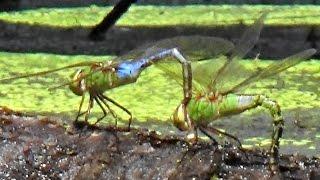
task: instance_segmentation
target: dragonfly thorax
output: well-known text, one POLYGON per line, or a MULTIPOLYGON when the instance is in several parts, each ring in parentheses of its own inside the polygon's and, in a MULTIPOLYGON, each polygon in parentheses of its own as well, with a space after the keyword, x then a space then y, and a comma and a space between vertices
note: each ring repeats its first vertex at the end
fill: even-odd
POLYGON ((79 69, 77 70, 70 76, 72 80, 72 82, 69 86, 70 90, 75 94, 79 96, 81 96, 85 93, 87 89, 86 90, 85 79, 83 78, 84 74, 83 69, 79 69))

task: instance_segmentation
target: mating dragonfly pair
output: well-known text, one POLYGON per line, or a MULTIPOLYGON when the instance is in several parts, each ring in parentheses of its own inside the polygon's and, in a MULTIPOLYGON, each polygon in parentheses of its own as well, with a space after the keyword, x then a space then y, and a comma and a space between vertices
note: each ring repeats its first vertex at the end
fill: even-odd
POLYGON ((253 47, 258 40, 267 14, 263 14, 242 36, 236 45, 226 40, 217 37, 199 36, 182 36, 166 39, 145 45, 107 62, 84 62, 46 71, 1 79, 0 82, 6 82, 22 78, 27 78, 46 74, 70 68, 81 67, 85 68, 76 71, 72 76, 72 80, 60 86, 68 86, 74 94, 82 97, 76 118, 76 122, 82 115, 87 122, 95 101, 101 109, 104 115, 97 119, 96 124, 100 121, 109 113, 117 120, 117 116, 107 103, 111 103, 123 110, 130 116, 129 121, 129 128, 132 120, 132 113, 114 100, 103 94, 106 91, 127 84, 134 83, 139 77, 141 72, 146 68, 154 64, 159 67, 163 71, 165 75, 176 80, 182 85, 184 97, 173 114, 173 123, 179 130, 188 131, 194 130, 195 135, 198 129, 203 133, 215 141, 209 132, 224 134, 236 140, 240 143, 237 138, 212 127, 207 125, 212 121, 225 116, 236 114, 261 106, 268 109, 273 119, 273 124, 272 139, 270 149, 270 165, 272 172, 278 171, 278 156, 279 142, 282 135, 284 122, 279 105, 274 101, 263 95, 258 94, 254 95, 238 94, 240 90, 257 81, 274 75, 291 67, 312 56, 317 51, 314 49, 310 49, 303 51, 279 61, 275 62, 263 69, 247 69, 242 66, 240 61, 253 47), (87 109, 83 112, 81 112, 82 107, 86 94, 89 94, 89 103, 87 109))

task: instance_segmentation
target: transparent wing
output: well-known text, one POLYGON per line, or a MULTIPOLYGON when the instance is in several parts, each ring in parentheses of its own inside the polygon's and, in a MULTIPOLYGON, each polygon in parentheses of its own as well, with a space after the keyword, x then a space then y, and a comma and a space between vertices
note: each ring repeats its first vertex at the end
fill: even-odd
MULTIPOLYGON (((192 77, 193 75, 192 82, 193 90, 195 91, 204 90, 208 90, 208 85, 211 81, 212 80, 210 75, 217 72, 223 65, 227 59, 227 58, 228 57, 224 56, 217 57, 219 58, 208 60, 191 62, 192 72, 192 77)), ((168 77, 168 79, 172 79, 182 86, 183 86, 183 80, 182 69, 181 64, 174 61, 168 61, 166 62, 156 63, 155 66, 163 71, 163 75, 168 77)))
MULTIPOLYGON (((249 85, 262 79, 268 78, 296 65, 301 62, 309 58, 316 53, 316 49, 309 49, 304 51, 303 51, 286 58, 280 61, 275 62, 263 69, 254 65, 250 67, 243 62, 239 62, 238 67, 242 68, 241 69, 241 73, 235 73, 239 70, 235 69, 233 71, 234 79, 244 79, 244 80, 227 91, 220 91, 221 94, 227 94, 232 92, 236 92, 249 85)), ((227 57, 223 56, 214 60, 210 60, 192 63, 193 83, 193 90, 197 91, 201 90, 210 91, 210 87, 206 87, 211 80, 209 77, 213 74, 217 73, 227 60, 227 57)), ((160 63, 156 64, 157 67, 164 71, 164 75, 169 77, 175 80, 182 86, 183 81, 182 76, 182 71, 180 63, 171 63, 160 63)), ((225 83, 228 84, 228 82, 225 83)))
POLYGON ((149 43, 142 46, 114 59, 116 61, 128 59, 138 59, 147 58, 154 55, 164 51, 172 48, 176 48, 190 61, 209 59, 218 56, 216 55, 224 54, 230 51, 234 47, 233 43, 227 40, 221 38, 215 37, 194 35, 192 36, 179 36, 171 38, 164 39, 153 43, 149 43))
POLYGON ((155 64, 156 67, 162 70, 164 75, 168 77, 168 79, 172 79, 176 81, 179 85, 183 86, 183 82, 182 69, 181 64, 173 62, 174 63, 169 62, 167 63, 159 63, 155 64))
POLYGON ((227 60, 228 60, 226 56, 221 55, 215 59, 213 59, 192 64, 192 72, 193 80, 198 84, 202 86, 208 90, 208 91, 212 91, 211 87, 210 85, 212 81, 212 77, 215 77, 219 70, 220 69, 223 67, 227 60))
POLYGON ((222 92, 225 93, 236 92, 256 81, 275 75, 305 60, 309 58, 316 53, 316 49, 308 49, 293 55, 282 60, 277 62, 273 63, 267 67, 261 70, 257 70, 248 78, 244 80, 236 86, 229 90, 230 91, 222 92))
MULTIPOLYGON (((210 54, 217 58, 205 61, 198 62, 196 61, 192 63, 193 88, 194 87, 205 89, 208 91, 225 91, 230 89, 235 86, 244 79, 252 75, 252 71, 244 67, 239 61, 254 45, 258 39, 266 14, 263 14, 244 34, 236 46, 231 51, 231 55, 228 57, 220 55, 225 54, 229 51, 221 51, 218 46, 217 49, 219 50, 210 54), (216 53, 219 52, 220 54, 216 53)), ((182 74, 181 65, 174 63, 157 63, 156 66, 163 70, 167 76, 178 81, 182 85, 182 74)), ((206 52, 211 47, 205 47, 204 49, 206 52)), ((196 45, 195 41, 189 43, 196 45)), ((206 56, 201 56, 197 58, 199 59, 206 56)), ((185 50, 181 52, 185 55, 185 50)), ((209 53, 205 52, 202 54, 209 53)), ((194 52, 198 52, 197 50, 194 52)))
POLYGON ((208 86, 210 90, 222 92, 223 91, 227 91, 235 86, 240 82, 247 77, 251 75, 249 71, 242 65, 239 60, 245 56, 254 46, 258 40, 263 26, 263 23, 268 13, 263 13, 258 20, 255 21, 253 25, 246 30, 238 42, 234 49, 231 50, 231 54, 225 62, 223 66, 217 71, 213 71, 210 75, 211 79, 212 79, 208 86))
POLYGON ((0 79, 0 83, 5 82, 12 81, 18 79, 31 77, 43 75, 48 74, 62 70, 71 68, 87 66, 91 66, 93 64, 98 62, 81 62, 79 63, 78 63, 62 67, 56 69, 52 69, 47 71, 43 71, 35 73, 24 74, 12 77, 11 77, 0 79))
MULTIPOLYGON (((171 62, 163 63, 156 63, 155 66, 163 71, 163 75, 168 77, 168 79, 172 79, 176 81, 180 86, 183 86, 183 80, 182 69, 181 64, 177 63, 173 61, 169 61, 171 62)), ((192 90, 195 91, 199 90, 200 89, 204 89, 202 85, 193 78, 192 81, 192 90)), ((195 64, 192 64, 192 66, 193 68, 195 64)))

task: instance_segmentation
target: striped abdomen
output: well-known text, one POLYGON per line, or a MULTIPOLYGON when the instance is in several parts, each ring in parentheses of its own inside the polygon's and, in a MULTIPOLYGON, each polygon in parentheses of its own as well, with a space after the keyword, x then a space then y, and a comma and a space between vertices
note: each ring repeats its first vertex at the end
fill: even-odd
POLYGON ((191 119, 197 124, 207 124, 216 119, 220 117, 236 114, 240 113, 246 110, 256 107, 260 104, 260 95, 243 95, 229 94, 225 96, 221 96, 214 100, 210 100, 209 98, 205 97, 198 99, 192 99, 188 105, 188 112, 191 119))

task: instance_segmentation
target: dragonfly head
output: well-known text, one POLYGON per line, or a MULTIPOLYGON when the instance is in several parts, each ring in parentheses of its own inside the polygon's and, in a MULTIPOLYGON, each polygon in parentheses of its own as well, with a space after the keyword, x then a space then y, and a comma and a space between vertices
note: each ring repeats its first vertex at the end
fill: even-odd
POLYGON ((189 130, 190 128, 186 120, 185 119, 183 107, 185 105, 181 104, 176 108, 176 109, 173 115, 173 123, 179 130, 184 131, 189 130))
POLYGON ((75 94, 79 96, 82 96, 86 91, 85 79, 81 77, 85 76, 84 75, 83 69, 79 69, 76 71, 70 76, 72 80, 72 82, 69 86, 70 90, 75 94))

